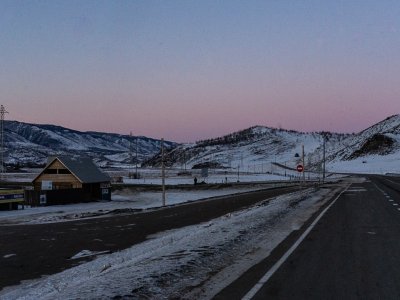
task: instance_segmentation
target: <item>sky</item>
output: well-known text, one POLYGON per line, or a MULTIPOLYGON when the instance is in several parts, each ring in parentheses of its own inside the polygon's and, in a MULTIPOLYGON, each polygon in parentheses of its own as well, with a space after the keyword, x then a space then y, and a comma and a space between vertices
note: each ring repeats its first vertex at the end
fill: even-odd
POLYGON ((391 115, 400 113, 400 1, 383 1, 257 0, 240 1, 234 0, 107 1, 91 0, 40 1, 0 0, 0 103, 9 111, 5 118, 22 122, 58 125, 81 131, 99 131, 148 136, 181 142, 190 142, 219 136, 257 125, 304 131, 358 132, 391 115))

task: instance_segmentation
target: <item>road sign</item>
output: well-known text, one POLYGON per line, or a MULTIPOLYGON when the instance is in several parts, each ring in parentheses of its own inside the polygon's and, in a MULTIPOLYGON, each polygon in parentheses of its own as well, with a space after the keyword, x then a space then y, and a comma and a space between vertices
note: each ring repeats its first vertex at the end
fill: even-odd
POLYGON ((298 172, 303 172, 304 168, 303 165, 299 164, 299 166, 298 164, 296 168, 298 172))

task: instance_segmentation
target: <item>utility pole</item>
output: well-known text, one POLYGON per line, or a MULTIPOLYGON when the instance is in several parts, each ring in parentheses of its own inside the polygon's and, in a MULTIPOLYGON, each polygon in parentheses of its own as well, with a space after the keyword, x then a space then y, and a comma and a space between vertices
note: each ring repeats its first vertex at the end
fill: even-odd
POLYGON ((326 140, 324 135, 323 137, 323 167, 322 165, 323 170, 322 170, 323 172, 323 174, 322 183, 326 182, 325 181, 325 164, 326 156, 325 158, 326 154, 326 140))
POLYGON ((138 136, 136 136, 136 160, 135 171, 135 175, 136 179, 140 179, 138 177, 138 136))
POLYGON ((185 147, 184 154, 184 169, 186 172, 187 168, 186 155, 186 149, 185 147))
POLYGON ((1 176, 1 180, 4 180, 4 174, 5 170, 4 161, 4 116, 7 112, 8 113, 5 109, 3 105, 1 105, 0 108, 0 145, 0 160, 1 176))
POLYGON ((165 171, 164 154, 164 140, 162 137, 161 142, 161 155, 162 163, 161 161, 162 175, 162 205, 165 206, 166 204, 165 186, 165 171))
POLYGON ((132 177, 133 160, 132 151, 132 131, 130 132, 129 145, 129 172, 128 176, 130 180, 132 177))
POLYGON ((305 184, 305 169, 306 171, 305 164, 305 160, 304 147, 304 143, 302 146, 302 157, 303 173, 303 184, 305 184))

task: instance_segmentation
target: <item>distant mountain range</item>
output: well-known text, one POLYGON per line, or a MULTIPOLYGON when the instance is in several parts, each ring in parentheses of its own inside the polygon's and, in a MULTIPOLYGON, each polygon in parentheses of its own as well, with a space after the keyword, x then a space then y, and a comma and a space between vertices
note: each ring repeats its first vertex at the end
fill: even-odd
MULTIPOLYGON (((209 167, 214 168, 238 168, 244 171, 253 171, 272 172, 279 165, 294 169, 297 164, 301 163, 302 145, 304 145, 305 161, 308 170, 320 170, 323 153, 323 142, 325 138, 326 159, 328 164, 333 166, 353 161, 365 163, 371 158, 387 158, 400 160, 400 115, 394 115, 356 134, 345 134, 325 132, 316 132, 308 133, 260 126, 256 126, 220 137, 187 144, 180 144, 169 141, 165 141, 166 151, 165 161, 167 166, 185 169, 209 167)), ((5 160, 7 165, 35 166, 44 164, 49 156, 57 154, 71 154, 86 155, 90 157, 99 165, 105 167, 121 167, 131 165, 136 162, 136 141, 138 152, 138 163, 148 167, 159 167, 161 163, 160 151, 161 141, 156 139, 109 133, 91 132, 82 132, 52 125, 39 125, 23 123, 15 121, 5 121, 5 160)))
MULTIPOLYGON (((160 151, 161 141, 156 139, 141 136, 137 137, 133 136, 110 133, 92 132, 82 132, 54 125, 41 125, 24 123, 16 121, 5 121, 4 126, 5 154, 5 165, 37 166, 45 164, 49 156, 60 154, 67 155, 83 155, 91 157, 97 164, 104 167, 116 164, 129 164, 136 163, 136 148, 138 153, 137 158, 139 163, 145 159, 154 155, 160 151)), ((174 148, 177 144, 169 141, 165 141, 165 148, 174 148)))

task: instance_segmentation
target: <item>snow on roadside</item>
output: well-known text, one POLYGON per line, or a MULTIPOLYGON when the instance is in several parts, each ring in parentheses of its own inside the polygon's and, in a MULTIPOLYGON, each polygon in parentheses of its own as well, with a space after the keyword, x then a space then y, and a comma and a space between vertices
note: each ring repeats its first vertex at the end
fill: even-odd
MULTIPOLYGON (((38 224, 60 222, 75 220, 83 218, 95 217, 105 215, 115 210, 132 209, 136 209, 140 210, 145 209, 162 207, 162 196, 161 192, 152 192, 148 191, 138 192, 134 192, 128 189, 114 192, 112 197, 112 201, 106 201, 85 203, 39 207, 27 207, 23 210, 5 211, 0 211, 0 224, 38 224)), ((252 186, 240 186, 220 189, 200 190, 185 191, 179 190, 167 190, 167 205, 171 205, 213 197, 246 192, 262 189, 267 187, 264 185, 254 185, 252 186)), ((278 184, 272 184, 268 187, 278 186, 278 184)))
POLYGON ((209 299, 241 273, 264 258, 287 236, 294 230, 299 229, 304 222, 327 201, 327 195, 333 192, 329 189, 311 189, 277 197, 271 200, 266 200, 250 208, 223 216, 206 223, 186 227, 157 234, 145 242, 122 251, 98 257, 94 260, 45 278, 24 283, 18 286, 7 288, 0 292, 0 299, 101 299, 122 296, 134 298, 168 299, 176 297, 182 299, 209 299))

